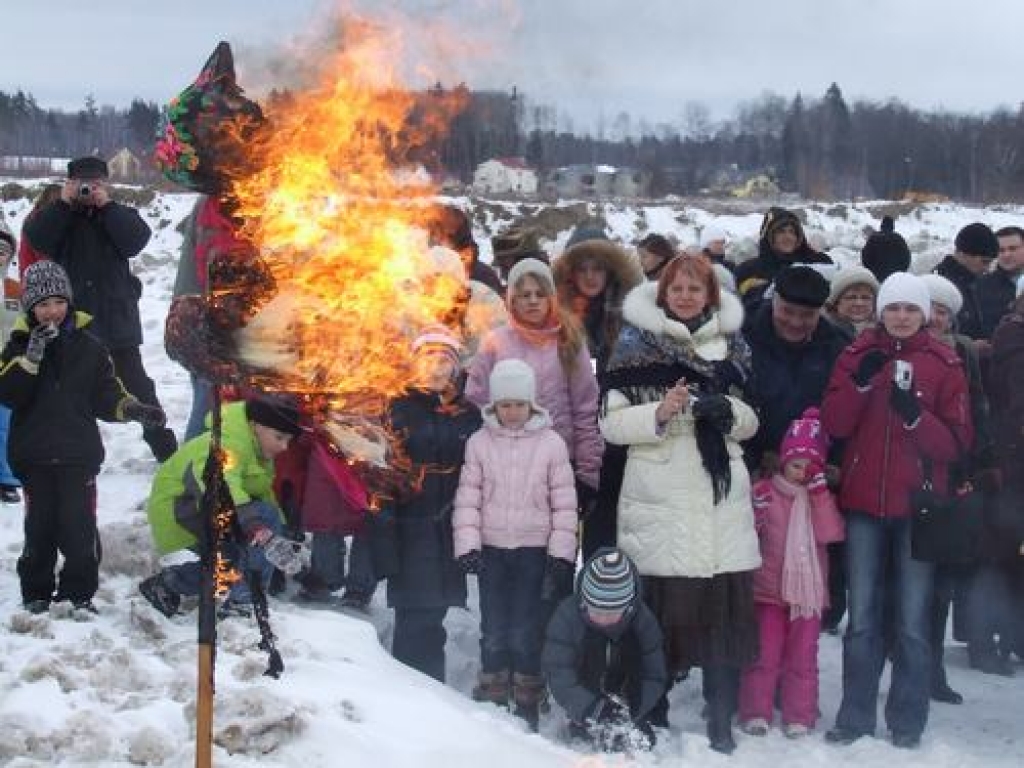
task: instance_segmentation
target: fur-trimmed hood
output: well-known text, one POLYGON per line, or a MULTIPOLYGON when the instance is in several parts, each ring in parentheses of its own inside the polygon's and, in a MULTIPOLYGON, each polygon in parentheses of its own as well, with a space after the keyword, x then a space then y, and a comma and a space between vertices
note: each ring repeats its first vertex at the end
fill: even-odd
POLYGON ((582 323, 586 331, 591 357, 596 358, 600 369, 609 351, 616 341, 621 325, 621 312, 623 300, 629 291, 644 281, 644 275, 635 253, 607 239, 592 238, 576 243, 565 250, 553 263, 552 271, 559 303, 574 314, 582 323), (590 302, 578 292, 573 280, 573 273, 576 266, 590 257, 605 265, 608 271, 608 280, 603 296, 594 302, 590 302))
POLYGON ((572 280, 572 274, 575 267, 586 258, 593 258, 605 265, 609 272, 608 292, 616 293, 621 300, 630 290, 644 281, 643 272, 635 253, 610 240, 600 239, 588 239, 571 246, 554 259, 552 270, 560 301, 566 306, 570 306, 577 293, 572 280))
POLYGON ((658 283, 650 282, 639 285, 627 295, 623 305, 623 316, 626 321, 642 329, 657 334, 664 334, 679 339, 690 339, 698 345, 702 340, 737 333, 742 327, 744 316, 743 306, 738 298, 726 291, 720 291, 720 305, 707 322, 692 332, 682 322, 670 318, 664 309, 656 305, 658 283))

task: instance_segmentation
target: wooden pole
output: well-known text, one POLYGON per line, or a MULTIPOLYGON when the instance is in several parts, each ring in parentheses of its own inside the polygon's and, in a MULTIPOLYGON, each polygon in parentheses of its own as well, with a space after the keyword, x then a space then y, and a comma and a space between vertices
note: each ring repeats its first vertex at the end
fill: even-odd
POLYGON ((198 667, 196 717, 196 757, 195 764, 196 768, 212 768, 212 734, 213 712, 214 676, 214 650, 212 645, 200 643, 198 647, 198 667))
POLYGON ((202 530, 200 543, 201 579, 198 611, 197 644, 196 757, 195 768, 212 768, 213 713, 215 686, 216 622, 215 600, 217 587, 218 555, 222 533, 220 529, 225 492, 221 443, 221 401, 218 386, 213 386, 211 407, 211 442, 204 473, 204 491, 201 501, 202 530))

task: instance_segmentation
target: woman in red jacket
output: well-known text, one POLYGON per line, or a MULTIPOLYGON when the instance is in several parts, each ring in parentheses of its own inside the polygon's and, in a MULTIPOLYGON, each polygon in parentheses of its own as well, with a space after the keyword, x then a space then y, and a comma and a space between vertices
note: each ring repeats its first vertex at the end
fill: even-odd
POLYGON ((847 575, 850 594, 849 625, 844 639, 843 696, 835 727, 825 735, 831 743, 848 744, 875 731, 879 680, 884 663, 882 628, 884 579, 894 579, 896 607, 896 632, 891 683, 884 714, 895 747, 918 747, 928 716, 930 676, 929 609, 932 591, 933 565, 910 558, 911 492, 921 487, 928 464, 937 490, 948 487, 948 466, 971 445, 972 433, 967 383, 961 362, 953 349, 931 336, 925 328, 930 312, 930 294, 924 280, 904 272, 889 276, 878 293, 879 326, 863 332, 838 358, 822 406, 823 427, 835 438, 845 440, 839 501, 847 519, 847 575), (890 553, 892 571, 885 573, 890 553))

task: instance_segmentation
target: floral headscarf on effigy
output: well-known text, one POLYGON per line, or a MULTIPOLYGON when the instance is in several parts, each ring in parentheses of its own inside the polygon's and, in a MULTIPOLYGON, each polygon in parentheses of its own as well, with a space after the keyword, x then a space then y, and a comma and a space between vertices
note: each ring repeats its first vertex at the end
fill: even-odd
POLYGON ((168 179, 191 190, 216 196, 226 191, 229 180, 245 173, 253 161, 247 157, 246 146, 264 123, 264 117, 258 104, 246 98, 236 81, 232 52, 228 43, 221 41, 196 79, 168 104, 165 112, 163 132, 155 147, 156 165, 168 179))

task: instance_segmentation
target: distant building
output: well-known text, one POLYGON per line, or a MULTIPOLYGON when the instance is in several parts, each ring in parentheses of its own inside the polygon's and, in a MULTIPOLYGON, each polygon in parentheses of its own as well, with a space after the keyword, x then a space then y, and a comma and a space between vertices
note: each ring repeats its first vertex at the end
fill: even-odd
POLYGON ((31 156, 0 156, 0 174, 22 177, 41 176, 50 176, 54 174, 65 174, 70 158, 58 158, 31 156))
POLYGON ((650 185, 650 175, 630 167, 617 167, 601 164, 587 165, 563 166, 550 172, 544 183, 544 193, 546 197, 559 198, 639 197, 648 194, 650 185))
POLYGON ((142 171, 142 164, 138 157, 125 147, 116 152, 107 161, 110 177, 113 181, 130 182, 138 180, 142 171))
POLYGON ((475 170, 473 180, 473 191, 479 194, 506 194, 535 195, 538 188, 538 180, 536 172, 526 164, 525 159, 517 157, 513 158, 495 158, 481 163, 475 170))

